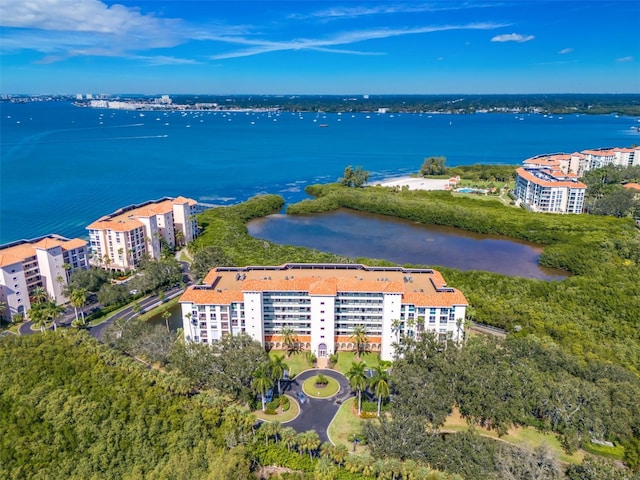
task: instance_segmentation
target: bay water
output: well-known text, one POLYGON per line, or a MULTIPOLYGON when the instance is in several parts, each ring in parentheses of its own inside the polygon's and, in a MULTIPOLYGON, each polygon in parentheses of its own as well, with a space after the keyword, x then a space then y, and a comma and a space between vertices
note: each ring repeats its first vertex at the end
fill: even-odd
POLYGON ((601 147, 624 147, 640 141, 637 118, 618 116, 506 114, 449 115, 445 114, 372 114, 232 112, 183 112, 125 111, 76 107, 71 102, 34 102, 21 104, 5 102, 0 104, 0 243, 54 233, 72 237, 87 237, 86 224, 121 207, 163 197, 181 195, 218 206, 236 203, 260 193, 280 193, 288 203, 305 199, 305 185, 335 181, 347 165, 360 166, 371 172, 371 184, 387 177, 417 172, 426 156, 445 155, 448 166, 479 163, 518 164, 530 156, 544 153, 569 152, 601 147))

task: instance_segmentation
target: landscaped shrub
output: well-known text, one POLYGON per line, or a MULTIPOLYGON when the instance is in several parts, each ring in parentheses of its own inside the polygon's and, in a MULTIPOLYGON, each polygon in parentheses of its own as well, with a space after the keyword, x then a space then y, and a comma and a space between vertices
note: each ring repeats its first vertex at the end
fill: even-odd
POLYGON ((282 412, 285 412, 289 410, 290 406, 290 401, 288 397, 284 396, 283 395, 280 399, 280 407, 282 412))
POLYGON ((337 364, 338 360, 338 354, 337 352, 328 356, 328 364, 329 368, 332 368, 337 364))
POLYGON ((308 364, 314 367, 317 361, 317 357, 313 353, 308 351, 306 354, 306 357, 308 364))
POLYGON ((252 453, 260 465, 272 465, 285 466, 292 469, 306 471, 308 472, 314 470, 315 462, 310 459, 308 454, 301 455, 293 450, 290 452, 280 443, 276 445, 271 443, 266 447, 261 441, 252 446, 252 453))
POLYGON ((324 375, 323 374, 319 374, 318 376, 317 374, 315 381, 315 385, 322 386, 326 386, 329 382, 328 378, 324 375))
POLYGON ((281 399, 277 398, 266 404, 267 410, 269 410, 270 409, 275 411, 280 405, 280 400, 281 399))

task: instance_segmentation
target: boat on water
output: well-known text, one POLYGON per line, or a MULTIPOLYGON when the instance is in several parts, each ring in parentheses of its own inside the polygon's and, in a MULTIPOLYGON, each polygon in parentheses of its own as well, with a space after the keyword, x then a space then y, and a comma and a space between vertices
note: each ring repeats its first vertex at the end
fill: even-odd
POLYGON ((327 124, 319 124, 320 129, 321 128, 326 128, 330 126, 327 124))

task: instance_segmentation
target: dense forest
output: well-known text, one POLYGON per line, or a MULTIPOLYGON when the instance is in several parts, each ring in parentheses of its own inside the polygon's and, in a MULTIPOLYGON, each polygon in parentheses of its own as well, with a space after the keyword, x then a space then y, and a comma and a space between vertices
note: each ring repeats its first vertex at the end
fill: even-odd
MULTIPOLYGON (((637 287, 640 276, 640 238, 632 220, 600 216, 565 216, 537 214, 506 207, 498 202, 479 202, 473 199, 456 197, 446 192, 399 191, 376 187, 355 189, 336 185, 317 185, 306 190, 316 198, 287 207, 287 213, 314 213, 344 207, 362 211, 391 215, 420 222, 447 225, 483 233, 499 234, 536 242, 544 246, 541 261, 544 265, 566 269, 574 275, 560 282, 548 282, 475 271, 466 272, 439 267, 450 285, 460 288, 471 302, 470 319, 508 329, 516 339, 536 339, 546 366, 537 375, 542 379, 551 378, 559 372, 544 369, 559 361, 559 354, 570 357, 568 372, 575 377, 578 368, 591 372, 590 377, 568 381, 567 385, 588 382, 576 390, 590 391, 611 381, 621 374, 631 382, 618 391, 635 391, 640 364, 640 298, 637 287)), ((204 234, 193 247, 197 253, 213 247, 224 253, 226 260, 236 264, 280 264, 289 261, 356 261, 380 265, 387 262, 367 259, 346 259, 325 253, 271 243, 248 236, 244 221, 282 208, 282 200, 275 195, 255 199, 239 206, 209 211, 200 217, 207 227, 204 234)), ((469 419, 501 429, 500 422, 534 424, 543 429, 549 429, 547 414, 533 415, 530 409, 528 415, 501 412, 502 420, 483 414, 470 414, 469 419)), ((637 411, 619 417, 628 429, 626 434, 614 434, 612 429, 603 436, 627 443, 628 461, 635 465, 640 431, 635 423, 637 411)), ((558 423, 551 429, 564 436, 567 448, 571 449, 585 439, 587 431, 596 432, 582 416, 583 426, 563 428, 558 423)), ((486 355, 480 364, 486 366, 494 362, 493 355, 486 355)), ((497 371, 493 374, 496 381, 504 380, 497 371)), ((532 355, 520 350, 522 358, 532 355)), ((485 389, 479 389, 475 394, 482 396, 485 389)), ((460 403, 459 398, 444 407, 460 403)), ((605 389, 602 394, 616 396, 605 389)), ((600 422, 594 414, 590 421, 600 422)), ((534 407, 539 414, 543 408, 534 407)), ((600 472, 595 478, 604 478, 600 472)), ((490 403, 487 408, 497 407, 490 403)))
MULTIPOLYGON (((378 187, 355 188, 320 184, 307 190, 317 198, 289 206, 288 213, 311 213, 344 207, 538 242, 544 246, 541 263, 570 270, 572 277, 552 282, 441 268, 449 285, 462 289, 470 302, 469 319, 505 328, 512 333, 505 342, 472 337, 462 349, 423 337, 418 341, 403 339, 403 359, 397 361, 390 378, 393 397, 380 423, 371 422, 365 431, 372 456, 356 457, 320 445, 311 432, 293 434, 284 427, 257 427, 246 406, 255 367, 266 359, 264 352, 243 338, 230 338, 216 350, 184 345, 160 326, 144 331, 138 322, 115 323, 102 346, 82 332, 62 331, 0 340, 0 475, 4 478, 247 478, 268 464, 288 467, 282 478, 346 479, 369 478, 415 478, 619 480, 637 478, 639 474, 588 455, 580 465, 562 465, 543 448, 530 450, 487 439, 474 432, 440 433, 444 417, 455 407, 469 423, 502 432, 514 425, 530 426, 559 437, 566 451, 588 446, 592 439, 623 445, 625 464, 637 469, 640 464, 640 414, 637 399, 640 394, 640 297, 637 286, 640 275, 640 238, 632 220, 598 216, 563 216, 534 214, 495 203, 456 197, 447 192, 395 191, 378 187), (162 365, 162 371, 153 369, 122 352, 162 365)), ((281 264, 287 262, 360 262, 385 265, 389 262, 347 258, 298 247, 278 245, 248 236, 246 221, 280 210, 285 203, 280 196, 265 195, 234 206, 212 209, 198 216, 204 233, 189 246, 199 275, 216 265, 281 264)))

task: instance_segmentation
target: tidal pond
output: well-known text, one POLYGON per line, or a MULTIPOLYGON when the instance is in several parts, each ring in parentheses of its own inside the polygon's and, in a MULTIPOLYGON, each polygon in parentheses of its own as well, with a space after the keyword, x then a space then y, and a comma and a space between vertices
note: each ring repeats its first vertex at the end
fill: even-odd
POLYGON ((537 245, 499 236, 478 234, 455 228, 421 224, 396 218, 341 209, 332 212, 314 215, 293 215, 275 214, 252 221, 247 225, 249 233, 254 237, 271 241, 275 243, 307 247, 355 258, 360 257, 384 259, 401 264, 418 264, 436 267, 442 266, 466 270, 483 270, 506 275, 548 280, 560 280, 568 275, 566 271, 539 266, 538 261, 542 248, 537 245))

